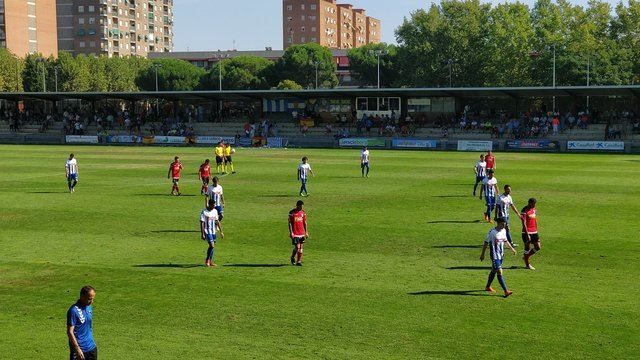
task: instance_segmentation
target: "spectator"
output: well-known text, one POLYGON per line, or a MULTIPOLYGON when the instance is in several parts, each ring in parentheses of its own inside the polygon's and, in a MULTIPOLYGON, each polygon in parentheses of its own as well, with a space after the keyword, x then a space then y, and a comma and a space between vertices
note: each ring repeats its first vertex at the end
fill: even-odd
POLYGON ((635 134, 640 134, 640 119, 637 119, 636 117, 635 121, 632 126, 632 132, 635 134))

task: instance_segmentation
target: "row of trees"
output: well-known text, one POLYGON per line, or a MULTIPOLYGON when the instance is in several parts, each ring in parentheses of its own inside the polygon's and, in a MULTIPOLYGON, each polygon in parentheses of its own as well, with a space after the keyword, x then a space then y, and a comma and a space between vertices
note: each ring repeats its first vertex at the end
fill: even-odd
MULTIPOLYGON (((628 4, 619 3, 614 10, 609 3, 598 0, 590 0, 586 7, 571 4, 566 0, 538 0, 532 8, 518 2, 493 5, 475 0, 443 0, 429 8, 413 12, 396 31, 398 45, 374 44, 350 50, 348 54, 353 72, 361 85, 376 85, 379 73, 381 87, 497 86, 548 86, 553 84, 553 65, 555 53, 556 85, 586 85, 588 76, 592 85, 640 84, 640 0, 629 0, 628 4)), ((331 88, 337 86, 336 66, 330 50, 314 43, 289 47, 280 60, 274 61, 252 56, 242 56, 223 60, 207 71, 180 60, 168 59, 150 60, 138 57, 116 58, 77 56, 61 53, 58 58, 43 58, 35 54, 21 60, 6 50, 0 50, 0 91, 54 91, 56 87, 60 91, 155 91, 157 74, 159 90, 187 91, 192 90, 218 90, 222 74, 222 89, 252 90, 273 88, 290 89, 313 87, 331 88)))
POLYGON ((221 74, 223 89, 267 89, 275 87, 282 89, 299 89, 309 86, 315 86, 317 66, 318 86, 333 87, 337 85, 336 68, 331 51, 316 44, 309 44, 290 47, 281 59, 276 62, 262 58, 250 56, 242 56, 223 60, 208 71, 197 67, 188 62, 175 59, 164 59, 150 60, 139 57, 111 58, 79 55, 75 57, 62 51, 57 58, 44 58, 36 53, 21 60, 5 49, 0 49, 0 91, 19 91, 38 92, 42 91, 85 92, 154 91, 156 87, 156 73, 158 90, 186 91, 195 90, 215 90, 219 89, 221 74))

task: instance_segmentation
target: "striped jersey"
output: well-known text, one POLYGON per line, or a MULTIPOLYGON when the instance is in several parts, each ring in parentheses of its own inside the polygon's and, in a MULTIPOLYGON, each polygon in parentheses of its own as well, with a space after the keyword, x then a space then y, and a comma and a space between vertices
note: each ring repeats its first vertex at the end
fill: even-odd
POLYGON ((497 205, 498 217, 504 217, 508 218, 509 216, 509 210, 511 205, 513 205, 513 201, 511 196, 506 194, 501 194, 498 199, 497 205))
POLYGON ((215 206, 222 206, 221 200, 223 195, 223 189, 221 185, 219 185, 215 186, 211 185, 208 190, 207 196, 208 194, 209 199, 213 199, 215 202, 215 206))
POLYGON ((494 227, 487 235, 485 242, 488 244, 490 251, 490 256, 492 260, 502 260, 504 256, 504 242, 507 242, 506 229, 503 229, 499 231, 494 227))
POLYGON ((361 162, 364 163, 368 163, 369 161, 369 154, 370 154, 369 150, 365 150, 361 152, 361 162))
POLYGON ((494 198, 496 197, 496 189, 498 181, 495 177, 490 178, 486 176, 483 180, 483 192, 484 190, 485 197, 494 198))
POLYGON ((300 179, 307 179, 308 177, 309 172, 311 171, 311 167, 309 163, 301 163, 300 165, 299 163, 298 170, 300 175, 300 179))
POLYGON ((478 177, 483 177, 483 179, 486 175, 486 162, 484 161, 478 161, 475 166, 475 169, 478 177))
POLYGON ((209 210, 205 208, 201 213, 200 217, 200 221, 204 224, 204 230, 205 234, 210 235, 216 235, 216 225, 215 223, 218 219, 218 213, 216 209, 209 210))
POLYGON ((78 172, 77 160, 74 157, 73 159, 67 160, 66 163, 65 167, 69 174, 77 174, 78 172))

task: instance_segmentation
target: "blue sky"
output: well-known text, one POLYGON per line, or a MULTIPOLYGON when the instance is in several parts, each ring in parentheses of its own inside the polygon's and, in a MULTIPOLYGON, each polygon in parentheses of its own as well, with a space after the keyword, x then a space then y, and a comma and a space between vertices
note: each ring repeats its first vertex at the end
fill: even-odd
MULTIPOLYGON (((225 50, 235 48, 239 50, 261 50, 268 46, 278 49, 282 49, 282 0, 174 0, 174 13, 175 51, 225 50)), ((427 8, 432 2, 425 0, 338 0, 339 3, 350 3, 357 7, 366 8, 368 14, 382 20, 384 42, 395 43, 394 31, 411 12, 419 8, 427 8)), ((586 4, 587 0, 574 0, 571 2, 583 5, 586 4)), ((526 0, 521 1, 531 6, 535 1, 526 0)), ((490 1, 494 3, 501 3, 506 1, 490 1)), ((614 4, 618 2, 609 0, 608 2, 614 4)))

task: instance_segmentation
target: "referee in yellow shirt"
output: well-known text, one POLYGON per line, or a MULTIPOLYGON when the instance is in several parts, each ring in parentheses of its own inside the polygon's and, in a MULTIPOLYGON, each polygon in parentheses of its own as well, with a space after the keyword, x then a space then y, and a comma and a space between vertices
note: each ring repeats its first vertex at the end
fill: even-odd
POLYGON ((216 169, 218 174, 225 174, 225 162, 224 164, 225 151, 223 141, 219 142, 214 151, 216 160, 216 169))
POLYGON ((227 143, 224 146, 224 162, 229 170, 230 170, 232 174, 236 174, 232 160, 232 154, 236 151, 232 149, 231 144, 227 143))

